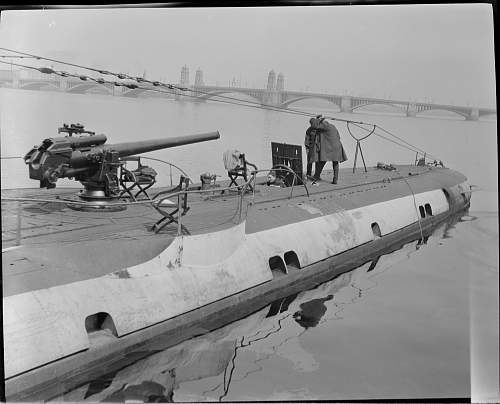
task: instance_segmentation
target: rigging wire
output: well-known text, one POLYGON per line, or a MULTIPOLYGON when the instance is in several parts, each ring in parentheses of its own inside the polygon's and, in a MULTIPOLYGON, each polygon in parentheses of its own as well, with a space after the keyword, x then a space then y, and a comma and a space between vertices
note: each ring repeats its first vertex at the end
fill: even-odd
MULTIPOLYGON (((116 73, 109 71, 67 62, 60 60, 40 56, 1 47, 0 50, 18 53, 22 55, 26 55, 39 60, 45 60, 67 65, 108 75, 112 75, 121 79, 127 79, 150 84, 154 86, 163 86, 172 89, 177 89, 177 90, 193 92, 199 94, 210 95, 213 97, 217 97, 237 101, 243 101, 249 104, 255 104, 261 107, 266 107, 271 109, 289 113, 292 111, 302 115, 310 116, 312 117, 317 115, 313 113, 309 113, 291 108, 281 107, 253 101, 245 101, 238 98, 218 94, 214 95, 210 92, 208 92, 198 89, 192 89, 171 84, 168 84, 157 81, 152 81, 144 78, 132 76, 124 73, 116 73)), ((344 122, 355 122, 359 124, 368 124, 363 122, 343 119, 335 117, 325 117, 328 119, 344 122)), ((199 98, 198 94, 195 98, 199 98)), ((184 96, 188 96, 185 93, 184 96)))
MULTIPOLYGON (((78 78, 83 81, 92 81, 102 85, 107 84, 118 86, 126 87, 130 89, 139 89, 167 94, 178 95, 178 93, 157 88, 146 87, 130 83, 126 83, 114 81, 105 80, 101 78, 94 78, 89 76, 70 73, 62 71, 57 71, 50 68, 43 67, 39 68, 31 66, 7 62, 0 61, 1 63, 23 67, 29 69, 36 70, 42 73, 49 74, 55 74, 64 77, 71 77, 78 78)), ((216 99, 211 101, 222 103, 243 106, 259 109, 265 109, 288 113, 294 115, 311 116, 316 116, 316 114, 304 112, 283 110, 278 107, 268 106, 257 104, 259 105, 252 105, 252 102, 239 99, 234 99, 241 102, 234 102, 216 99)), ((185 94, 181 96, 197 99, 200 98, 195 95, 185 94)))
MULTIPOLYGON (((181 96, 199 99, 201 94, 211 96, 211 101, 255 108, 258 109, 264 109, 291 114, 313 117, 317 115, 316 114, 289 108, 265 104, 258 102, 242 100, 238 98, 215 94, 197 89, 191 89, 174 85, 132 76, 122 73, 116 73, 101 69, 86 66, 14 50, 8 48, 0 47, 0 50, 16 53, 23 57, 49 61, 96 72, 105 75, 112 75, 120 79, 128 79, 136 82, 149 84, 155 87, 165 87, 168 89, 194 93, 194 95, 184 94, 181 96)), ((325 119, 349 123, 357 126, 397 145, 417 153, 421 153, 437 160, 441 160, 423 150, 413 145, 389 131, 377 125, 329 116, 324 116, 325 119), (375 131, 376 128, 404 143, 402 144, 386 137, 375 131), (372 131, 360 125, 368 125, 373 127, 372 131)), ((73 74, 44 67, 39 68, 8 62, 0 61, 1 63, 23 67, 36 70, 46 74, 55 74, 64 77, 75 77, 84 80, 90 80, 100 84, 108 84, 130 88, 169 94, 180 95, 176 92, 166 91, 158 88, 151 88, 129 83, 124 83, 109 81, 100 78, 96 79, 89 76, 73 74)))
MULTIPOLYGON (((71 77, 78 78, 83 81, 92 81, 102 85, 107 84, 126 87, 130 89, 139 89, 168 94, 177 95, 178 93, 157 88, 144 87, 136 84, 111 81, 100 78, 95 78, 88 76, 75 74, 62 71, 56 71, 51 68, 41 67, 40 68, 16 63, 4 62, 0 60, 1 63, 17 66, 39 71, 39 72, 47 74, 55 74, 64 77, 71 77)), ((284 109, 277 108, 260 105, 252 105, 242 99, 239 103, 215 99, 211 101, 222 103, 243 106, 259 109, 268 109, 296 115, 311 116, 317 116, 315 114, 299 111, 291 111, 284 109)), ((416 147, 412 145, 409 147, 401 144, 380 134, 374 133, 378 136, 395 144, 412 151, 418 152, 416 147)), ((357 121, 341 120, 350 123, 366 131, 369 129, 362 127, 357 121)), ((197 96, 185 94, 183 96, 194 98, 198 98, 197 96)), ((325 117, 325 119, 337 119, 335 118, 325 117)), ((377 125, 361 123, 363 124, 373 126, 377 125)), ((428 152, 427 154, 432 157, 428 152)))
POLYGON ((32 59, 35 57, 30 56, 26 56, 12 55, 0 55, 1 58, 9 58, 26 59, 32 59))
MULTIPOLYGON (((389 132, 380 126, 375 124, 376 128, 373 133, 373 134, 383 139, 393 143, 399 146, 407 149, 416 153, 425 154, 430 157, 436 160, 441 160, 426 151, 415 146, 409 143, 403 139, 389 132), (377 128, 400 140, 407 145, 402 144, 383 135, 377 132, 377 128)), ((368 132, 370 130, 359 125, 355 123, 352 124, 359 128, 368 132)))
MULTIPOLYGON (((133 76, 123 73, 116 73, 105 70, 98 69, 90 67, 67 62, 55 59, 47 58, 40 56, 17 51, 5 48, 0 48, 7 51, 19 53, 24 55, 28 55, 39 60, 45 60, 80 68, 100 73, 106 75, 112 75, 121 79, 126 79, 133 80, 138 82, 142 82, 156 86, 166 87, 170 89, 176 89, 182 91, 188 91, 206 95, 210 95, 210 92, 206 92, 199 90, 195 90, 171 84, 168 84, 157 81, 153 81, 143 78, 133 76)), ((237 101, 243 101, 237 98, 220 95, 214 95, 220 98, 230 99, 237 101)), ((260 105, 262 104, 252 101, 248 101, 248 103, 258 104, 260 105)))

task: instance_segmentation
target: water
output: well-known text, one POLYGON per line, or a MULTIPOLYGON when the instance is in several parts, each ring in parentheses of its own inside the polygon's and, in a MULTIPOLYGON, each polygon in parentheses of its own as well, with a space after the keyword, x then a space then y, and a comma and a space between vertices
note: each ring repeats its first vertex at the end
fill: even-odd
MULTIPOLYGON (((197 401, 399 398, 472 396, 476 399, 498 401, 498 229, 496 121, 469 122, 453 116, 416 118, 388 115, 355 113, 336 116, 375 123, 440 158, 448 166, 463 172, 478 189, 473 196, 470 212, 456 221, 436 229, 425 245, 417 245, 416 241, 393 253, 382 257, 372 267, 368 264, 312 290, 303 292, 216 331, 193 339, 163 352, 152 352, 149 357, 115 373, 100 378, 54 399, 61 401, 99 401, 152 400, 197 401), (314 318, 307 330, 293 315, 301 309, 314 318)), ((46 136, 54 136, 62 123, 80 122, 115 142, 183 135, 220 130, 221 140, 156 152, 149 155, 177 163, 195 179, 205 170, 224 176, 222 152, 232 147, 244 151, 248 159, 262 168, 271 166, 270 140, 302 145, 307 120, 303 117, 212 103, 200 104, 154 99, 133 99, 0 89, 1 156, 21 156, 46 136)), ((373 136, 362 144, 367 164, 413 162, 415 154, 373 136)), ((21 160, 2 160, 2 188, 37 186, 27 176, 27 170, 21 160)), ((343 166, 352 167, 355 144, 342 123, 339 129, 349 160, 343 166)), ((326 105, 297 104, 291 107, 327 113, 326 105)), ((62 181, 61 186, 73 185, 68 181, 62 181)))

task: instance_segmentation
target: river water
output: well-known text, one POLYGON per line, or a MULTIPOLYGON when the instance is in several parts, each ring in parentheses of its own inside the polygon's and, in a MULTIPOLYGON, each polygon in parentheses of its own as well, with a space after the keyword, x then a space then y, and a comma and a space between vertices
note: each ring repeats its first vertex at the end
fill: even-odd
MULTIPOLYGON (((465 121, 454 114, 408 118, 400 114, 378 113, 371 111, 343 114, 326 104, 302 101, 292 108, 374 123, 439 158, 448 166, 463 172, 478 189, 473 195, 470 211, 435 230, 424 245, 412 242, 399 250, 318 287, 274 304, 244 319, 161 352, 156 352, 128 367, 88 383, 55 399, 59 401, 95 401, 156 400, 193 401, 278 400, 473 397, 474 401, 498 401, 498 206, 496 120, 465 121), (310 313, 315 320, 307 325, 297 322, 292 314, 300 310, 310 313)), ((109 143, 194 134, 218 130, 222 136, 220 140, 155 152, 150 156, 170 161, 180 166, 194 179, 206 171, 225 176, 221 154, 227 149, 238 149, 260 168, 271 167, 270 141, 302 144, 308 119, 301 116, 215 103, 194 103, 153 98, 129 99, 100 95, 73 95, 50 92, 0 89, 1 157, 21 156, 46 137, 55 136, 62 123, 83 123, 88 129, 107 134, 109 143)), ((413 163, 414 153, 372 135, 361 145, 368 166, 381 161, 388 163, 413 163)), ((1 188, 32 187, 37 185, 28 176, 26 165, 20 159, 2 159, 1 188)), ((342 166, 353 167, 355 145, 344 124, 337 123, 349 160, 342 166)), ((168 173, 159 165, 154 167, 165 176, 160 185, 169 183, 168 173)), ((75 186, 66 180, 57 186, 75 186)))

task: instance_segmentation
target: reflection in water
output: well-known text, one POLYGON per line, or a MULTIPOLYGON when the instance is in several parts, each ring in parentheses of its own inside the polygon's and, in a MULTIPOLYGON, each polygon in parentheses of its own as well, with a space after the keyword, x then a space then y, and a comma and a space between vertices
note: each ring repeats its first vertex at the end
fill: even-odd
POLYGON ((108 374, 107 374, 100 378, 91 382, 88 386, 88 388, 85 394, 84 399, 88 399, 87 398, 104 390, 110 386, 112 382, 115 377, 117 372, 112 372, 108 374))
POLYGON ((367 271, 368 272, 369 272, 373 271, 376 267, 380 259, 380 256, 379 256, 375 258, 371 263, 367 271))
POLYGON ((416 248, 417 249, 421 248, 420 247, 420 246, 425 245, 427 244, 429 237, 430 236, 423 236, 425 237, 421 238, 417 241, 416 248))
POLYGON ((130 385, 124 384, 121 389, 113 393, 101 401, 106 402, 119 402, 132 401, 132 400, 146 403, 161 402, 173 402, 173 383, 169 383, 169 381, 175 381, 175 370, 170 370, 167 374, 169 376, 163 385, 159 383, 151 381, 144 381, 137 385, 130 385), (171 384, 171 389, 164 386, 169 384, 171 384))
MULTIPOLYGON (((56 398, 57 401, 86 401, 123 402, 131 400, 145 402, 173 402, 175 391, 178 400, 185 401, 214 400, 222 401, 228 397, 234 384, 245 383, 252 375, 261 372, 279 358, 291 361, 294 370, 303 373, 313 372, 319 369, 320 362, 302 343, 301 337, 315 328, 320 328, 328 322, 345 320, 340 314, 350 305, 357 304, 369 290, 376 288, 380 281, 376 278, 402 261, 406 260, 422 246, 427 245, 431 238, 449 238, 452 230, 463 214, 453 217, 448 221, 424 234, 424 239, 417 239, 402 246, 396 251, 377 257, 358 268, 312 289, 277 300, 262 310, 222 328, 187 341, 163 351, 155 352, 120 370, 109 374, 56 398)), ((236 400, 238 396, 234 391, 233 395, 236 400)))
POLYGON ((295 300, 298 295, 298 293, 296 293, 275 301, 269 306, 269 311, 266 317, 271 317, 279 313, 281 313, 288 310, 289 305, 295 300))
MULTIPOLYGON (((228 395, 234 372, 236 368, 236 364, 235 362, 239 349, 248 347, 257 342, 266 339, 272 335, 278 333, 282 328, 282 321, 290 316, 288 314, 283 317, 279 318, 277 322, 277 326, 263 335, 259 335, 260 331, 249 337, 247 337, 245 341, 245 336, 243 336, 234 350, 234 354, 231 359, 231 361, 228 365, 224 371, 223 384, 223 393, 219 397, 219 401, 221 401, 228 395)), ((210 391, 215 391, 221 384, 216 386, 210 391)), ((248 372, 244 377, 238 380, 243 379, 253 372, 248 372)))
POLYGON ((468 215, 469 211, 466 211, 462 213, 463 214, 453 216, 446 222, 442 238, 444 239, 453 238, 450 234, 451 231, 455 229, 456 224, 462 222, 474 221, 478 218, 477 217, 468 215))
POLYGON ((333 295, 329 295, 324 298, 315 299, 301 304, 300 307, 301 310, 294 313, 293 316, 296 322, 306 329, 317 326, 319 322, 325 313, 327 309, 324 303, 325 302, 333 299, 333 295))

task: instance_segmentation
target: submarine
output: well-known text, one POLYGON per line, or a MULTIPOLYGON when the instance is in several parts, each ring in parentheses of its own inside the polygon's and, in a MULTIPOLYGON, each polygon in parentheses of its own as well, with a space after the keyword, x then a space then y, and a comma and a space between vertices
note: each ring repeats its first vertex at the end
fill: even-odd
POLYGON ((338 185, 320 179, 319 186, 311 186, 302 174, 301 146, 272 143, 272 162, 268 169, 249 168, 241 155, 243 170, 229 172, 231 181, 216 181, 216 177, 203 173, 197 183, 180 168, 178 184, 165 188, 154 188, 157 172, 144 163, 143 152, 220 139, 218 132, 108 145, 106 136, 85 130, 84 125, 74 124, 58 128, 65 136, 48 137, 24 156, 31 179, 39 181, 40 188, 2 190, 3 337, 6 397, 13 402, 55 396, 81 384, 97 372, 122 367, 137 360, 137 352, 170 347, 251 314, 280 299, 349 272, 394 247, 418 238, 423 240, 430 229, 469 208, 472 189, 465 175, 442 165, 426 163, 425 158, 408 165, 378 164, 361 171, 342 169, 338 185), (83 189, 56 188, 61 177, 81 182, 83 189), (278 187, 269 182, 269 173, 281 179, 278 187))

